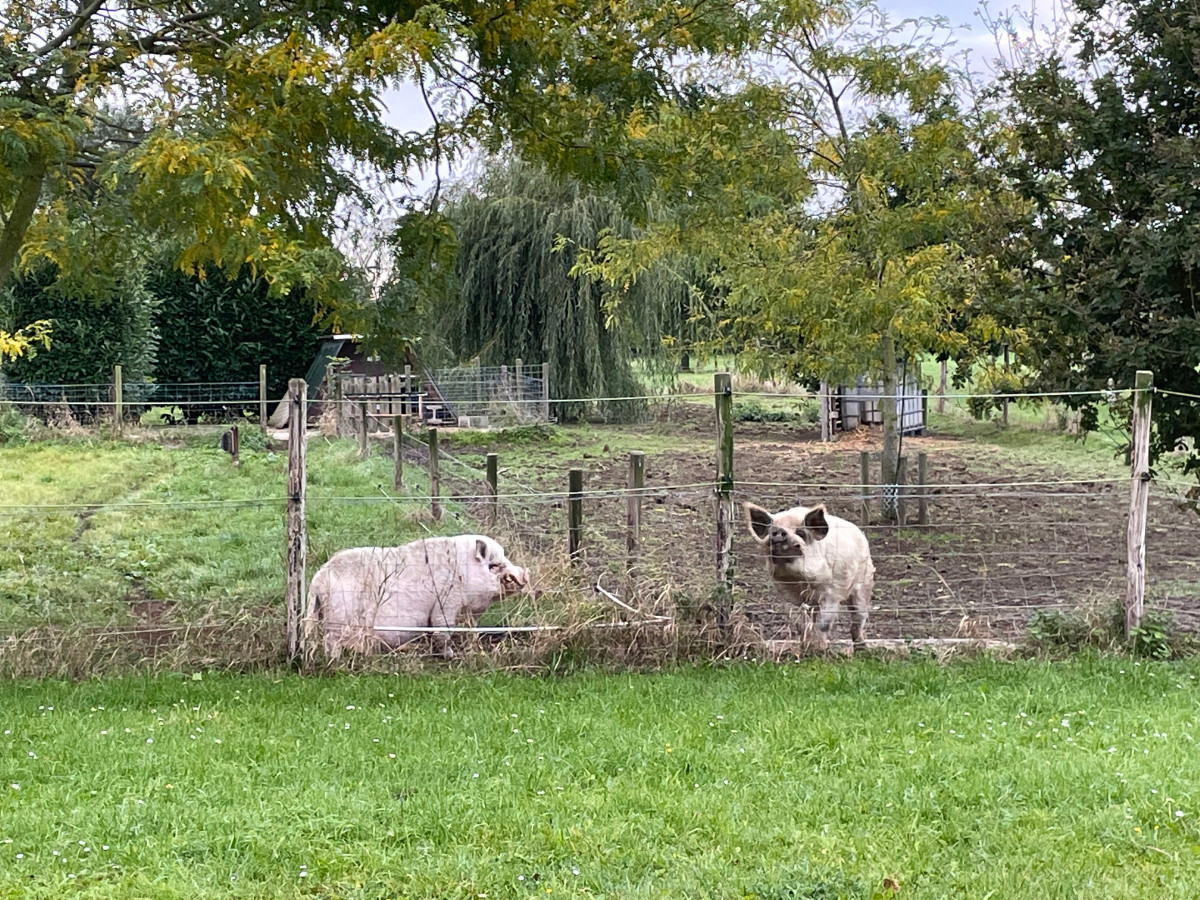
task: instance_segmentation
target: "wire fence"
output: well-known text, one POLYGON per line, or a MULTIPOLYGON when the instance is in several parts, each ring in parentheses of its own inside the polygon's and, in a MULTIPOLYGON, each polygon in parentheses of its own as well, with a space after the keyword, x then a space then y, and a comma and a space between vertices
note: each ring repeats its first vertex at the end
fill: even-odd
MULTIPOLYGON (((660 411, 659 423, 646 427, 646 485, 630 489, 629 431, 613 426, 614 447, 573 455, 500 442, 497 490, 488 483, 487 442, 457 441, 437 448, 439 479, 434 489, 426 434, 400 434, 401 488, 391 482, 393 442, 381 420, 368 438, 365 462, 348 442, 328 441, 338 451, 310 469, 306 501, 308 580, 338 551, 353 547, 391 547, 429 536, 482 533, 500 540, 513 564, 531 571, 531 583, 481 613, 479 640, 638 626, 671 629, 715 623, 761 641, 812 638, 811 623, 774 588, 761 548, 741 518, 745 501, 775 511, 818 503, 864 530, 877 571, 867 627, 868 639, 914 640, 967 638, 1012 641, 1069 615, 1098 628, 1121 617, 1126 589, 1130 478, 1106 465, 1066 471, 1011 455, 1002 460, 933 439, 906 439, 906 455, 927 447, 929 466, 925 482, 888 489, 861 473, 863 442, 822 445, 805 435, 751 421, 738 426, 732 496, 736 506, 732 595, 724 596, 718 571, 717 500, 711 405, 660 411), (884 521, 884 501, 902 507, 900 522, 884 521), (567 468, 583 471, 578 491, 568 489, 567 468), (631 500, 638 509, 636 535, 631 532, 631 500)), ((0 669, 15 670, 5 659, 66 658, 86 646, 90 665, 123 640, 122 658, 169 658, 184 647, 191 663, 280 658, 285 627, 285 493, 278 464, 270 481, 239 481, 237 493, 177 496, 168 482, 117 497, 41 503, 0 502, 0 669)), ((1200 518, 1165 476, 1150 490, 1146 538, 1147 611, 1169 615, 1183 632, 1200 632, 1200 518)), ((830 637, 845 639, 849 620, 845 608, 830 637)))
POLYGON ((25 383, 0 380, 0 402, 49 425, 92 427, 103 424, 178 425, 252 420, 257 421, 267 406, 263 382, 165 382, 123 383, 118 379, 108 383, 76 384, 25 383))

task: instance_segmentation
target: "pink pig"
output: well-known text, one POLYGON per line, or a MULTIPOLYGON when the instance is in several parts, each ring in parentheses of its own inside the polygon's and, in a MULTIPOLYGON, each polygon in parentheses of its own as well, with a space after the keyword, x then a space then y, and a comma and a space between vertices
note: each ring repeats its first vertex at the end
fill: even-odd
MULTIPOLYGON (((530 572, 509 562, 501 545, 491 538, 479 535, 427 538, 397 547, 368 547, 343 550, 331 557, 313 578, 310 591, 310 614, 306 627, 311 634, 319 622, 323 626, 325 649, 330 658, 337 658, 345 648, 366 653, 383 646, 394 648, 421 635, 403 628, 446 627, 465 622, 473 625, 493 602, 529 586, 530 572)), ((453 657, 447 633, 434 633, 434 640, 443 656, 453 657)))
POLYGON ((809 609, 818 607, 816 626, 823 634, 829 631, 843 602, 850 606, 850 633, 856 649, 864 646, 864 631, 872 595, 875 570, 866 537, 856 524, 827 513, 823 504, 812 508, 799 507, 773 514, 753 503, 744 503, 747 523, 752 534, 765 550, 772 579, 778 592, 787 602, 809 609))

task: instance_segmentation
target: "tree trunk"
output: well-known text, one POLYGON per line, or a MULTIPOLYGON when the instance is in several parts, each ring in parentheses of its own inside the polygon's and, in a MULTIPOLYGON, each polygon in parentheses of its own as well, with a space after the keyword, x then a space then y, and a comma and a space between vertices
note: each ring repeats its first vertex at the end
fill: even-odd
POLYGON ((28 171, 24 176, 7 222, 0 234, 0 289, 4 288, 11 276, 28 228, 36 211, 48 163, 43 155, 31 158, 28 171))
MULTIPOLYGON (((879 401, 882 416, 883 446, 881 457, 882 483, 886 486, 895 485, 899 453, 898 407, 898 370, 894 338, 888 335, 881 337, 880 345, 883 368, 881 383, 883 395, 879 401)), ((896 505, 894 501, 884 503, 884 517, 886 522, 893 524, 896 520, 896 505)))
POLYGON ((940 364, 940 378, 938 391, 937 413, 944 414, 945 410, 947 385, 948 379, 948 360, 942 360, 940 364))

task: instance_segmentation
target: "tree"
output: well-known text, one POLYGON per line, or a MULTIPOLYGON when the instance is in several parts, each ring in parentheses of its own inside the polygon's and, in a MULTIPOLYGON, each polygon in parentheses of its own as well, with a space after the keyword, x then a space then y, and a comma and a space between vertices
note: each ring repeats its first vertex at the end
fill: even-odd
MULTIPOLYGON (((890 26, 872 2, 832 0, 818 5, 764 7, 758 20, 763 52, 747 59, 733 75, 775 98, 774 119, 748 124, 731 109, 741 128, 728 128, 718 149, 722 160, 750 158, 758 169, 731 167, 707 194, 672 207, 640 237, 608 235, 581 269, 619 284, 634 279, 662 254, 686 252, 714 277, 726 294, 720 315, 708 324, 714 341, 735 341, 743 365, 812 382, 850 380, 865 373, 879 377, 885 394, 895 398, 899 361, 927 352, 960 354, 980 344, 979 335, 998 336, 999 324, 989 316, 969 315, 977 260, 968 258, 961 244, 996 205, 1009 201, 977 175, 976 126, 959 110, 955 83, 939 45, 925 36, 908 37, 890 26)), ((884 476, 893 481, 898 455, 896 402, 884 402, 884 476)))
POLYGON ((146 256, 140 248, 176 244, 179 265, 194 272, 211 263, 235 272, 245 263, 282 283, 335 283, 340 264, 324 233, 341 198, 354 193, 353 165, 391 165, 403 159, 404 142, 389 133, 372 107, 378 85, 371 72, 368 40, 351 32, 341 38, 328 16, 304 16, 302 6, 280 2, 139 0, 13 0, 0 16, 0 134, 0 287, 15 268, 48 261, 94 296, 114 288, 124 271, 146 256))
MULTIPOLYGON (((592 246, 604 230, 628 236, 634 229, 613 200, 588 191, 576 180, 553 177, 536 165, 515 160, 492 165, 481 179, 445 209, 455 233, 454 276, 439 288, 447 300, 435 303, 443 324, 433 330, 457 359, 476 357, 485 365, 500 365, 518 358, 549 363, 557 395, 564 397, 630 397, 643 393, 631 364, 636 356, 647 374, 666 365, 662 336, 677 333, 680 311, 686 308, 690 281, 663 265, 646 274, 615 304, 600 282, 587 276, 571 274, 577 246, 592 246)), ((584 413, 587 404, 561 404, 559 415, 572 419, 584 413)), ((609 415, 628 415, 632 404, 604 403, 603 408, 609 415)), ((402 260, 400 271, 412 269, 402 260)))
POLYGON ((304 284, 319 301, 335 301, 344 287, 345 262, 329 239, 347 203, 372 201, 361 186, 373 172, 386 182, 421 164, 439 172, 442 163, 475 141, 498 145, 512 139, 557 169, 622 184, 631 199, 645 194, 646 162, 625 153, 629 128, 676 98, 687 76, 676 60, 723 52, 745 41, 744 17, 733 0, 714 0, 688 9, 666 1, 615 5, 603 0, 411 3, 374 0, 348 5, 332 0, 9 0, 0 16, 0 288, 18 265, 48 261, 98 295, 148 246, 175 245, 179 267, 196 274, 213 265, 234 276, 243 264, 266 275, 279 293, 304 284), (401 79, 420 85, 435 121, 427 131, 401 134, 383 124, 379 91, 401 79))
MULTIPOLYGON (((1031 216, 1013 222, 1012 232, 1025 238, 1012 247, 1012 262, 1021 274, 1019 289, 1031 336, 1030 359, 1044 386, 1058 390, 1103 390, 1112 381, 1131 386, 1136 369, 1151 369, 1157 387, 1200 396, 1200 264, 1194 236, 1200 228, 1200 184, 1195 177, 1195 134, 1200 121, 1200 20, 1193 0, 1076 2, 1069 40, 1005 74, 1015 151, 1004 156, 1008 175, 1034 208, 1031 216)), ((1183 437, 1200 435, 1200 402, 1160 392, 1156 397, 1152 456, 1174 448, 1183 437)), ((1072 400, 1085 408, 1084 426, 1097 425, 1095 398, 1072 400)), ((1192 453, 1187 468, 1200 472, 1200 457, 1192 453)))

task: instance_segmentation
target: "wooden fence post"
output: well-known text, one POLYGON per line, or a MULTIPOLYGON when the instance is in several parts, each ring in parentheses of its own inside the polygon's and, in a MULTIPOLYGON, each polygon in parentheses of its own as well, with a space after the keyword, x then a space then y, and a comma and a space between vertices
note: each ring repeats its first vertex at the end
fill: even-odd
POLYGON ((332 391, 335 415, 335 425, 336 437, 340 438, 343 434, 344 411, 343 407, 344 401, 344 384, 342 376, 336 374, 332 376, 332 391))
POLYGON ((642 509, 642 493, 645 481, 645 453, 638 451, 632 451, 629 457, 629 465, 627 507, 627 564, 628 580, 627 595, 632 597, 637 570, 640 564, 641 547, 640 532, 642 509))
POLYGON ((918 455, 918 482, 919 486, 918 507, 918 522, 920 526, 929 526, 928 503, 928 453, 922 450, 918 455))
MULTIPOLYGON (((1010 401, 1007 393, 1003 396, 1002 403, 1002 425, 1006 428, 1009 424, 1009 407, 1010 401)), ((1004 370, 1006 374, 1010 371, 1010 353, 1008 345, 1006 344, 1003 351, 1004 363, 1004 370)), ((1006 378, 1005 385, 1006 392, 1009 388, 1006 378)))
POLYGON ((568 521, 568 558, 573 565, 580 560, 582 551, 583 495, 583 472, 579 469, 570 469, 569 474, 568 521))
POLYGON ((524 389, 522 372, 523 370, 523 360, 520 358, 516 358, 514 368, 514 395, 515 397, 518 421, 522 421, 527 419, 526 412, 524 405, 524 389))
POLYGON ((398 492, 403 490, 403 461, 402 454, 403 448, 402 444, 403 434, 403 417, 397 414, 393 416, 393 438, 394 470, 393 489, 398 492))
POLYGON ((359 457, 364 460, 368 458, 369 454, 369 447, 368 424, 369 420, 368 411, 368 402, 364 400, 359 403, 360 411, 359 434, 359 457))
POLYGON ((498 453, 488 453, 486 457, 486 476, 489 498, 489 517, 491 524, 495 525, 498 521, 498 453))
POLYGON ((118 364, 113 366, 113 396, 114 400, 113 419, 113 430, 116 435, 120 435, 122 431, 123 421, 123 381, 122 366, 118 364))
POLYGON ((1145 589, 1145 536, 1150 475, 1149 468, 1149 442, 1151 426, 1151 406, 1153 386, 1152 371, 1138 370, 1135 377, 1135 390, 1133 401, 1132 448, 1131 459, 1131 491, 1127 538, 1127 586, 1125 628, 1127 637, 1140 626, 1143 613, 1145 589))
POLYGON ((819 389, 819 402, 821 422, 820 424, 821 432, 821 442, 828 442, 832 439, 830 417, 831 407, 829 391, 829 384, 825 381, 821 381, 819 389))
POLYGON ((288 393, 289 411, 287 537, 286 588, 288 656, 294 661, 305 652, 303 623, 307 615, 306 550, 306 517, 305 513, 307 386, 303 379, 290 379, 288 393))
POLYGON ((438 429, 434 427, 429 427, 427 435, 429 458, 429 473, 431 508, 432 517, 436 521, 441 521, 442 515, 442 508, 440 496, 439 447, 438 429))
POLYGON ((541 405, 542 419, 544 423, 550 422, 550 403, 549 405, 550 396, 549 363, 543 363, 541 368, 542 370, 542 401, 541 405))
POLYGON ((862 525, 870 525, 870 488, 871 482, 870 459, 870 453, 864 450, 860 452, 861 510, 862 525))
POLYGON ((732 592, 734 577, 734 558, 732 550, 734 522, 733 477, 733 432, 731 375, 727 372, 714 374, 717 444, 717 520, 716 553, 718 588, 728 594, 732 592))
POLYGON ((260 364, 259 369, 259 401, 260 427, 263 433, 267 433, 268 427, 267 400, 267 368, 265 364, 260 364))

